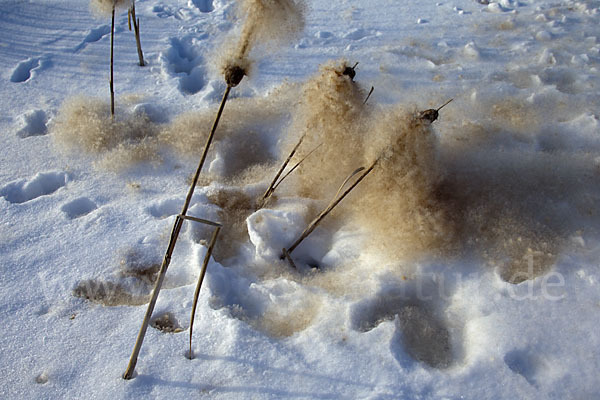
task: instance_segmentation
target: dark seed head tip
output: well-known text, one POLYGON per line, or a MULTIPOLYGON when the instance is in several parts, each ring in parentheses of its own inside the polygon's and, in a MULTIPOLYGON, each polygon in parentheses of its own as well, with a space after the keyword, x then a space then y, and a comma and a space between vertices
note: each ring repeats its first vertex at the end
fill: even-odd
POLYGON ((346 67, 343 73, 343 75, 345 75, 349 76, 351 80, 354 80, 356 73, 352 68, 348 67, 346 67))
POLYGON ((439 115, 438 110, 434 109, 429 109, 419 113, 419 119, 432 123, 437 119, 439 115))
POLYGON ((231 65, 233 66, 228 66, 225 70, 224 74, 225 80, 228 86, 232 87, 236 87, 241 82, 243 78, 246 74, 246 71, 242 67, 235 65, 231 65))
POLYGON ((356 71, 355 70, 358 64, 358 61, 353 67, 347 66, 345 68, 342 74, 345 75, 349 76, 350 79, 353 81, 356 75, 356 71))

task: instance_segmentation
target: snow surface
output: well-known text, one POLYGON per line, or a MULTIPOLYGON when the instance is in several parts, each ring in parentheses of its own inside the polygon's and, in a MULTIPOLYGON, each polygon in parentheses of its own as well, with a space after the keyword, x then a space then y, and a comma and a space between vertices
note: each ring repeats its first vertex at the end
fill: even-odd
MULTIPOLYGON (((328 267, 323 271, 292 271, 277 259, 279 250, 294 240, 318 211, 312 199, 289 198, 251 214, 247 220, 249 237, 220 262, 211 259, 194 326, 194 361, 185 357, 193 290, 206 249, 207 229, 186 223, 154 315, 166 316, 152 326, 173 325, 171 333, 149 328, 133 380, 121 380, 143 316, 154 273, 165 249, 170 229, 182 205, 197 158, 177 154, 160 162, 140 161, 116 172, 97 163, 98 156, 80 152, 64 152, 53 140, 53 126, 64 102, 80 94, 108 101, 109 19, 93 15, 86 0, 5 0, 0 3, 0 130, 4 149, 0 152, 0 232, 1 398, 306 398, 591 399, 600 397, 600 314, 598 216, 600 157, 599 105, 600 1, 521 0, 484 1, 310 0, 305 29, 298 41, 258 58, 252 76, 244 80, 234 96, 262 98, 284 82, 303 82, 325 61, 342 58, 360 62, 356 79, 366 87, 376 87, 369 104, 414 104, 421 109, 433 108, 454 97, 434 126, 440 145, 471 148, 470 159, 478 159, 483 172, 501 170, 512 180, 528 182, 528 161, 555 156, 578 161, 584 166, 569 175, 570 165, 556 164, 545 173, 558 177, 552 207, 570 242, 557 253, 552 267, 538 277, 516 284, 504 281, 496 269, 469 255, 445 259, 425 256, 411 262, 385 258, 360 247, 366 233, 344 225, 323 225, 298 250, 297 256, 328 267)), ((182 112, 214 108, 225 88, 214 61, 215 50, 237 26, 232 0, 137 0, 146 68, 138 68, 134 37, 127 27, 127 13, 118 13, 115 33, 115 80, 117 109, 146 114, 152 123, 167 124, 182 112)), ((214 220, 223 215, 211 199, 219 191, 258 196, 269 182, 259 182, 239 188, 216 182, 198 188, 189 214, 214 220)), ((226 155, 221 148, 209 158, 212 174, 224 173, 226 155)), ((275 149, 278 135, 263 140, 275 149)), ((540 201, 532 194, 515 202, 540 201)))

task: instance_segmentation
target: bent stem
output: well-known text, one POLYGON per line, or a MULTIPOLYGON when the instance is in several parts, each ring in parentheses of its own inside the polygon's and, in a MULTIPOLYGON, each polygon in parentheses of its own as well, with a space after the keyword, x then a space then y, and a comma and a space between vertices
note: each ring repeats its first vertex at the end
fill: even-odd
POLYGON ((211 238, 211 240, 204 259, 200 274, 198 278, 197 284, 195 290, 193 301, 192 310, 190 320, 189 345, 189 350, 188 357, 190 360, 194 358, 193 354, 192 345, 193 327, 197 304, 201 287, 205 276, 209 260, 213 250, 219 233, 221 228, 220 223, 215 229, 211 238))
POLYGON ((163 260, 151 297, 150 301, 139 332, 126 370, 123 376, 124 380, 133 378, 136 364, 150 319, 153 311, 168 267, 170 263, 173 251, 182 227, 183 220, 192 218, 186 216, 197 182, 220 119, 232 86, 228 85, 225 91, 213 125, 205 146, 199 163, 184 203, 181 213, 176 218, 171 235, 168 247, 163 260))
POLYGON ((272 194, 275 186, 279 178, 289 163, 299 147, 303 141, 306 135, 302 135, 298 142, 294 147, 276 174, 274 178, 265 192, 262 197, 263 202, 267 200, 272 194))
POLYGON ((287 258, 293 267, 295 267, 290 255, 300 244, 307 237, 313 232, 321 221, 346 197, 376 166, 378 160, 376 160, 366 171, 364 167, 359 168, 347 177, 338 190, 332 201, 330 203, 311 223, 302 233, 298 239, 287 249, 283 248, 283 253, 281 259, 287 258), (349 181, 363 170, 365 171, 358 177, 354 183, 350 186, 340 195, 343 189, 349 181))

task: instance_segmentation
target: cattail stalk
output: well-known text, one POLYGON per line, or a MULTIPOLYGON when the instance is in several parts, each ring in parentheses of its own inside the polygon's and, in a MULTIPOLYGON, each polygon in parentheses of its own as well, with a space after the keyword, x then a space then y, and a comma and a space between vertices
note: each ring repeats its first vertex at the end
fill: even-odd
POLYGON ((319 148, 323 144, 319 144, 304 157, 299 161, 274 185, 272 189, 271 194, 272 195, 280 184, 299 167, 307 158, 319 148))
POLYGON ((268 200, 272 195, 280 184, 300 166, 305 160, 321 146, 320 144, 312 150, 292 167, 284 176, 279 179, 281 175, 295 154, 298 148, 301 144, 305 136, 304 134, 292 150, 287 158, 278 171, 268 188, 263 195, 261 199, 261 207, 265 205, 268 200))
MULTIPOLYGON (((141 45, 140 32, 140 22, 139 18, 136 18, 135 5, 135 0, 134 0, 130 9, 130 24, 133 23, 133 28, 135 36, 139 61, 139 66, 145 66, 145 64, 141 45)), ((131 24, 129 29, 131 30, 131 24)))
POLYGON ((268 188, 265 192, 262 197, 263 202, 267 200, 270 197, 274 190, 275 184, 276 186, 277 181, 289 163, 304 139, 305 135, 303 135, 298 142, 294 147, 276 174, 274 178, 268 188))
POLYGON ((321 221, 346 197, 376 166, 378 159, 367 169, 363 167, 356 170, 346 178, 338 190, 338 191, 331 202, 309 225, 302 233, 298 239, 287 249, 284 248, 282 254, 281 259, 286 258, 290 261, 291 265, 295 267, 290 255, 300 244, 305 239, 313 232, 321 221), (363 170, 365 171, 358 177, 354 183, 350 186, 340 195, 340 194, 347 183, 355 176, 363 170))
POLYGON ((374 90, 374 86, 372 86, 366 98, 363 103, 363 105, 367 105, 366 104, 372 94, 374 90))
POLYGON ((111 118, 114 119, 115 110, 114 91, 114 70, 113 66, 114 62, 114 36, 115 14, 115 4, 113 1, 112 13, 111 36, 110 47, 111 45, 110 52, 110 81, 109 83, 111 99, 111 118))
POLYGON ((200 291, 206 272, 209 260, 215 245, 218 236, 221 228, 221 224, 216 224, 209 221, 200 221, 198 222, 208 223, 212 225, 216 225, 216 227, 211 238, 207 252, 204 258, 203 264, 201 270, 197 283, 195 290, 190 320, 189 345, 189 349, 188 358, 193 359, 192 341, 193 331, 193 326, 195 317, 196 309, 200 291))
MULTIPOLYGON (((213 125, 204 148, 203 152, 184 203, 181 213, 177 217, 174 224, 170 239, 151 297, 148 307, 134 346, 127 369, 123 375, 123 379, 133 379, 135 368, 147 328, 157 300, 168 267, 170 263, 173 251, 181 230, 184 219, 190 219, 186 215, 188 209, 203 166, 205 161, 216 130, 232 87, 235 86, 228 82, 227 87, 225 91, 213 125)), ((243 75, 238 79, 241 81, 243 75)))

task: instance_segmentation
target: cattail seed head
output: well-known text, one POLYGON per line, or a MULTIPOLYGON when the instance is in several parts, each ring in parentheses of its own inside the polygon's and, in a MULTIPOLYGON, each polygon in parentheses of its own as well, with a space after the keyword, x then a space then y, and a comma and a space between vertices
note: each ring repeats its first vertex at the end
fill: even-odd
POLYGON ((246 74, 246 71, 241 67, 237 65, 230 65, 225 68, 224 73, 225 80, 228 86, 232 87, 236 87, 241 81, 246 74))

